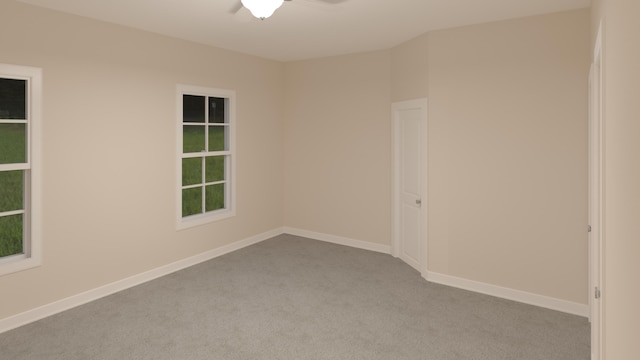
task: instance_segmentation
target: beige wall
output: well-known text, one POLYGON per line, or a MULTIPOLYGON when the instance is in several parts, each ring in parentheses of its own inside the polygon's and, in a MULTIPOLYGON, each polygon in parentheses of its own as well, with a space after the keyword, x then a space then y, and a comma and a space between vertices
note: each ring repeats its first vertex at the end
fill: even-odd
POLYGON ((285 226, 386 245, 390 245, 391 218, 390 92, 390 57, 388 51, 375 52, 287 63, 285 69, 286 78, 285 135, 285 226))
POLYGON ((427 97, 428 93, 428 34, 424 34, 391 49, 391 98, 392 102, 410 100, 427 97))
POLYGON ((10 1, 0 1, 0 62, 43 67, 43 224, 44 264, 38 268, 0 277, 0 319, 69 296, 282 226, 282 138, 283 68, 282 64, 24 5, 10 1), (177 83, 237 90, 237 217, 228 220, 179 232, 175 231, 175 157, 175 98, 177 83))
POLYGON ((290 63, 286 65, 285 154, 285 225, 298 228, 389 245, 389 102, 429 96, 429 267, 432 271, 580 303, 587 304, 587 80, 589 64, 589 10, 581 10, 434 32, 416 38, 387 51, 290 63))
POLYGON ((260 233, 285 226, 390 246, 391 233, 391 102, 429 96, 429 263, 432 271, 586 304, 586 86, 589 42, 588 11, 577 11, 427 33, 389 50, 288 63, 284 64, 5 1, 0 3, 0 62, 44 68, 44 266, 0 278, 3 293, 0 319, 260 233), (238 214, 235 218, 180 232, 175 232, 175 83, 235 89, 238 95, 238 214))
POLYGON ((587 83, 589 64, 589 10, 581 10, 432 32, 428 38, 429 121, 429 266, 432 271, 580 303, 587 304, 587 83))
POLYGON ((604 327, 604 360, 628 360, 640 358, 640 311, 638 305, 640 301, 640 240, 638 236, 640 213, 640 124, 638 117, 640 110, 640 43, 637 38, 640 33, 640 3, 635 0, 599 0, 594 2, 592 33, 596 33, 598 24, 603 21, 604 127, 605 131, 604 148, 605 155, 604 190, 604 278, 602 299, 604 307, 603 321, 604 327))

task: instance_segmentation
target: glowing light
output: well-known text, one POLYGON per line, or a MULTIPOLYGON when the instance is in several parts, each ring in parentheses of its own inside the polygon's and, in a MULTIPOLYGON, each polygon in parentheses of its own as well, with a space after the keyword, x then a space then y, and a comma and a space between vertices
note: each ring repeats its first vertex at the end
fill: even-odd
POLYGON ((256 18, 264 19, 269 17, 282 5, 284 0, 241 0, 243 6, 247 8, 256 18))

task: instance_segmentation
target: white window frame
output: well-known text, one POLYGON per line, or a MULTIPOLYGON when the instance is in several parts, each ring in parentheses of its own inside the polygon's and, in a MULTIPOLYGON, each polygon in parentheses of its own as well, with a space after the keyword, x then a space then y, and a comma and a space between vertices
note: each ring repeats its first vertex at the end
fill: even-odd
POLYGON ((0 258, 0 276, 36 267, 42 265, 42 220, 41 211, 42 207, 41 184, 41 132, 42 110, 42 68, 5 64, 0 64, 0 78, 7 78, 23 80, 27 80, 27 115, 25 120, 4 120, 0 119, 0 123, 26 123, 27 149, 26 163, 8 164, 0 164, 0 170, 6 171, 17 170, 24 170, 24 209, 10 213, 23 214, 23 253, 0 258))
MULTIPOLYGON (((236 173, 235 108, 236 96, 235 91, 230 90, 186 85, 178 84, 177 89, 176 136, 176 149, 177 157, 176 166, 177 170, 176 175, 176 228, 180 230, 213 222, 235 216, 236 210, 236 173), (201 156, 225 156, 225 208, 186 217, 182 217, 182 158, 192 157, 183 153, 183 95, 190 95, 223 98, 227 99, 226 110, 228 133, 226 139, 228 143, 228 149, 223 151, 211 151, 203 152, 201 156)), ((208 106, 205 114, 208 120, 208 106)))

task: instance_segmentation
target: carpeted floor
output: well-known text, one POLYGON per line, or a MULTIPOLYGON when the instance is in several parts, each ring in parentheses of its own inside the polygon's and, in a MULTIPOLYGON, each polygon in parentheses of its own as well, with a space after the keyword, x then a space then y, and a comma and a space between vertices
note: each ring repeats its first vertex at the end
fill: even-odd
POLYGON ((588 360, 590 351, 588 321, 584 318, 426 282, 417 272, 399 260, 387 255, 286 235, 282 235, 263 242, 5 333, 0 334, 0 358, 9 360, 142 359, 225 359, 287 359, 482 360, 588 360))

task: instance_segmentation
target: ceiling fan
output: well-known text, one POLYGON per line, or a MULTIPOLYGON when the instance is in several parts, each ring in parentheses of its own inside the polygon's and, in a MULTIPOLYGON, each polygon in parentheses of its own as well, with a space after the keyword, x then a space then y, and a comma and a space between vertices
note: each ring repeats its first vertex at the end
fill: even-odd
MULTIPOLYGON (((244 7, 249 10, 253 16, 262 20, 269 17, 285 2, 290 2, 294 0, 238 0, 234 6, 229 12, 235 15, 244 7)), ((349 0, 296 0, 296 2, 300 1, 309 3, 338 4, 349 0)))

